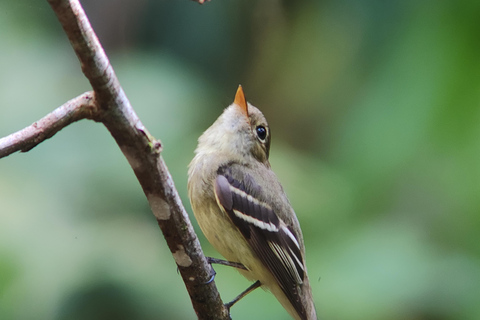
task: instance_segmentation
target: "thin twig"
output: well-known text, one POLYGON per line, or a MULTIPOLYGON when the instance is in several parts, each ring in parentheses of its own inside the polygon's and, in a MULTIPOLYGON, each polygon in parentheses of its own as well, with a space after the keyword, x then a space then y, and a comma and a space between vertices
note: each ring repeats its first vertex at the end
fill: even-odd
POLYGON ((95 117, 96 109, 93 92, 87 92, 67 102, 50 113, 38 121, 27 127, 6 137, 0 139, 0 158, 7 156, 17 151, 26 152, 30 150, 43 141, 50 138, 63 128, 76 121, 87 118, 92 119, 95 117))

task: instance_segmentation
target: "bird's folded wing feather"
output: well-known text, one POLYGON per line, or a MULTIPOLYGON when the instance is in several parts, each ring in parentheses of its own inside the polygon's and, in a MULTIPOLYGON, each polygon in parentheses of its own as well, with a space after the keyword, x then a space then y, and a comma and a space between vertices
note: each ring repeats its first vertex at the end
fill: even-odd
POLYGON ((299 298, 299 286, 303 283, 305 272, 301 250, 297 236, 294 231, 281 220, 270 204, 266 202, 262 196, 262 189, 252 176, 238 171, 231 167, 226 167, 219 170, 215 182, 215 194, 218 204, 229 216, 233 223, 240 231, 264 265, 268 268, 293 306, 301 316, 306 312, 299 298))

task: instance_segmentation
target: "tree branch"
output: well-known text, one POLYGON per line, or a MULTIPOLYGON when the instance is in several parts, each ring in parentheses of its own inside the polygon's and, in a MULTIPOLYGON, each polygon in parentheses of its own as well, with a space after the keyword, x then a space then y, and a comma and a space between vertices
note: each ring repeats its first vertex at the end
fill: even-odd
MULTIPOLYGON (((230 319, 229 313, 221 300, 214 281, 212 281, 213 270, 203 254, 200 244, 176 189, 172 178, 160 154, 162 147, 160 142, 150 135, 137 116, 123 90, 106 55, 97 38, 78 0, 48 0, 59 20, 81 64, 82 70, 94 90, 94 95, 87 93, 75 98, 31 126, 0 140, 0 155, 5 156, 16 151, 27 151, 74 121, 86 118, 101 122, 107 127, 130 164, 142 187, 174 258, 190 296, 194 308, 199 319, 230 319)), ((196 1, 203 4, 202 0, 196 1)))
POLYGON ((94 93, 90 91, 83 94, 67 102, 50 113, 38 121, 23 129, 6 137, 0 139, 0 158, 7 156, 17 151, 26 152, 30 150, 43 141, 50 138, 62 129, 72 123, 85 118, 93 119, 96 112, 96 106, 94 98, 94 93))

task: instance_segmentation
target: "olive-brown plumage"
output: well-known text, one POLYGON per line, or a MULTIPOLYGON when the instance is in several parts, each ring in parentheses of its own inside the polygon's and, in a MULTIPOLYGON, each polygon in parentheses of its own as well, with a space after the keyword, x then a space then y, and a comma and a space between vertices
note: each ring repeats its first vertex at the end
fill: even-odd
POLYGON ((271 135, 266 119, 258 109, 246 102, 242 88, 239 87, 234 103, 227 108, 211 127, 206 130, 199 139, 196 154, 189 166, 188 191, 193 210, 200 227, 208 240, 227 260, 243 264, 248 269, 239 271, 250 280, 260 280, 262 287, 270 290, 293 318, 305 320, 317 319, 305 263, 305 250, 300 225, 283 189, 268 161, 271 135))

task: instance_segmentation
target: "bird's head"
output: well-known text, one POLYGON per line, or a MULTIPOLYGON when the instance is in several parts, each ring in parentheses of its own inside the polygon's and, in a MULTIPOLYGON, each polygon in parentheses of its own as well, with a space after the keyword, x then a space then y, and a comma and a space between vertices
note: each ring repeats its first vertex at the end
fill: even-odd
POLYGON ((199 148, 216 153, 224 153, 239 159, 249 159, 253 158, 262 163, 269 165, 268 161, 271 137, 270 129, 266 120, 261 111, 246 101, 242 87, 239 85, 233 104, 226 108, 220 117, 204 133, 199 139, 199 148))

